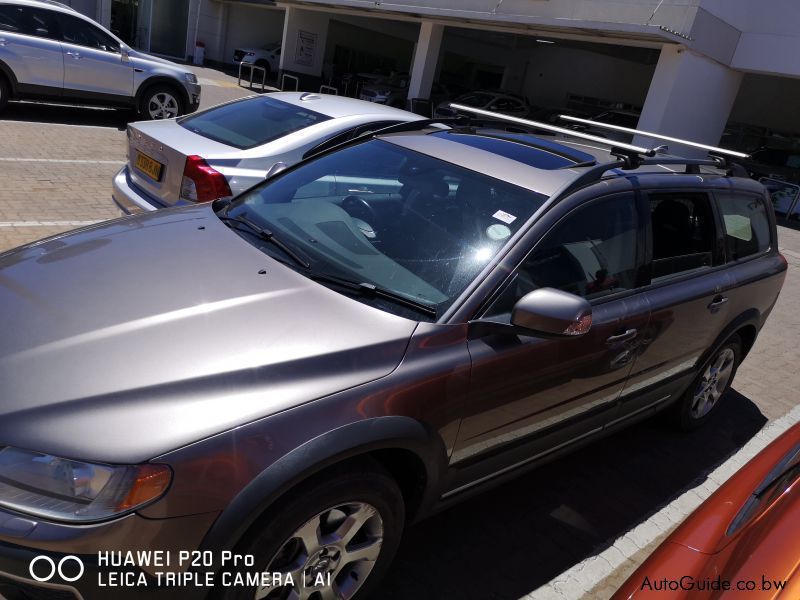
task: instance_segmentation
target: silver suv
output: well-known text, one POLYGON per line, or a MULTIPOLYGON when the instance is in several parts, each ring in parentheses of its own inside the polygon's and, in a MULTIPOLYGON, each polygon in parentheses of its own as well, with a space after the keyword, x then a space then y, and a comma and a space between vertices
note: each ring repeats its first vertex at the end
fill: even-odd
POLYGON ((182 66, 132 49, 103 27, 69 7, 56 2, 40 0, 0 0, 0 111, 12 99, 30 99, 133 108, 147 119, 172 118, 196 110, 199 106, 201 90, 195 75, 182 66))

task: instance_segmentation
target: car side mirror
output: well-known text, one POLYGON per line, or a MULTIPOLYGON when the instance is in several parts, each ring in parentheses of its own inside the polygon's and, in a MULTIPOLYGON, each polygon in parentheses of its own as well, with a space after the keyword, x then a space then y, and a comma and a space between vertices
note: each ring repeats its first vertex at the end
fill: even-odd
POLYGON ((287 164, 283 162, 276 162, 267 172, 265 178, 267 181, 273 177, 288 168, 287 164))
POLYGON ((556 336, 580 336, 589 331, 592 323, 592 307, 586 299, 563 291, 551 288, 540 288, 525 295, 516 303, 512 311, 511 320, 512 325, 538 333, 556 336))

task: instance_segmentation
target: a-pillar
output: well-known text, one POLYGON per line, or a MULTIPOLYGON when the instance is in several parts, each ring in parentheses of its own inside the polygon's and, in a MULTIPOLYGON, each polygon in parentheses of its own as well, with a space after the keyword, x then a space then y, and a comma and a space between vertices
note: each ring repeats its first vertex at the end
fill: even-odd
MULTIPOLYGON (((704 56, 695 53, 681 46, 664 46, 662 50, 646 99, 638 125, 638 129, 712 145, 718 145, 737 95, 743 74, 704 56)), ((669 152, 689 156, 704 156, 705 152, 668 142, 669 152)), ((663 144, 643 136, 636 136, 633 143, 650 147, 663 144)))
POLYGON ((410 76, 408 99, 420 98, 429 99, 438 64, 444 28, 443 25, 427 21, 421 21, 419 36, 415 49, 410 76))

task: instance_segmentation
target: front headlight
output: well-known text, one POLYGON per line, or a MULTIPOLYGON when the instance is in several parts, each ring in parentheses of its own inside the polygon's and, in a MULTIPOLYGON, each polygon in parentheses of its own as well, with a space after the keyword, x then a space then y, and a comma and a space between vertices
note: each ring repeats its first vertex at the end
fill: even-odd
POLYGON ((6 447, 0 450, 0 506, 40 517, 63 521, 84 522, 103 520, 129 512, 160 497, 167 489, 171 480, 171 469, 164 465, 113 466, 80 462, 14 448, 6 447))
POLYGON ((184 74, 185 76, 186 81, 192 84, 197 84, 198 82, 197 76, 193 73, 188 72, 184 74))

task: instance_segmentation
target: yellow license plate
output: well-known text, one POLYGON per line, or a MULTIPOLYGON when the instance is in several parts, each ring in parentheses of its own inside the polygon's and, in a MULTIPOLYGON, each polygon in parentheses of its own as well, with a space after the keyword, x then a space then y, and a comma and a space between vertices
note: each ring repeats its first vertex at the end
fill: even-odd
POLYGON ((139 152, 135 162, 135 168, 142 172, 155 181, 160 181, 163 169, 163 165, 145 154, 139 152))

